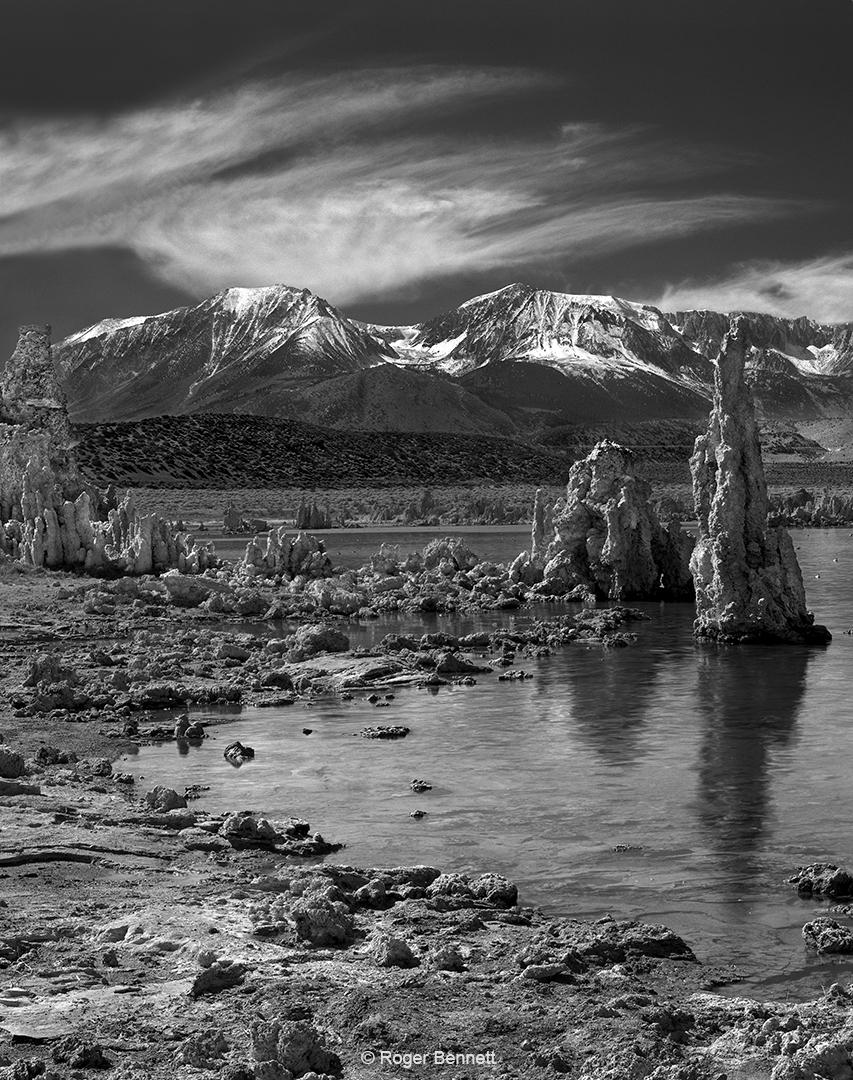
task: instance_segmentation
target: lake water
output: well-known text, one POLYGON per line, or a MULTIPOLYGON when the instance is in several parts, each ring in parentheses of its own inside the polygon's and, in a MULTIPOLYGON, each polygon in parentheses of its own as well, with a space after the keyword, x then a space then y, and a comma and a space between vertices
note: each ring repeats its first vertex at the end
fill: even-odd
MULTIPOLYGON (((853 536, 843 529, 794 532, 812 609, 835 635, 828 648, 696 645, 692 637, 692 604, 643 605, 651 620, 636 625, 640 641, 626 650, 572 645, 547 658, 520 663, 535 676, 530 682, 498 683, 494 675, 481 676, 475 688, 399 689, 390 708, 377 710, 362 699, 241 712, 239 724, 211 732, 216 736, 181 756, 174 744, 144 748, 124 766, 145 776, 145 786, 210 784, 200 805, 213 811, 253 807, 274 815, 294 812, 348 847, 333 859, 363 865, 427 862, 449 870, 496 870, 518 882, 523 900, 557 913, 591 917, 606 912, 667 923, 685 937, 701 957, 736 964, 753 994, 807 997, 843 974, 853 974, 853 959, 818 960, 804 950, 799 929, 821 905, 800 899, 784 882, 798 864, 821 860, 853 865, 853 785, 849 782, 853 743, 853 638, 842 633, 853 625, 853 536), (406 739, 385 743, 352 737, 363 725, 399 722, 412 728, 406 739), (225 742, 237 737, 256 748, 256 760, 235 771, 221 756, 225 742), (415 796, 408 787, 415 776, 432 783, 432 791, 415 796), (420 821, 408 817, 415 807, 429 811, 420 821)), ((390 617, 351 629, 352 644, 365 644, 389 631, 446 629, 454 633, 523 621, 530 615, 504 612, 477 617, 390 617)), ((520 530, 478 530, 480 556, 504 559, 522 546, 520 530)), ((358 529, 359 541, 378 546, 377 532, 358 529)))
MULTIPOLYGON (((529 524, 496 528, 486 526, 403 527, 393 526, 323 530, 312 534, 322 541, 335 567, 356 568, 364 564, 383 542, 400 545, 402 551, 419 550, 433 538, 445 536, 460 536, 477 553, 499 562, 510 560, 529 544, 531 528, 529 524)), ((220 558, 234 560, 242 557, 250 537, 246 535, 237 536, 216 532, 198 534, 198 539, 204 541, 213 540, 220 558)), ((261 539, 265 540, 267 533, 261 533, 261 539)))

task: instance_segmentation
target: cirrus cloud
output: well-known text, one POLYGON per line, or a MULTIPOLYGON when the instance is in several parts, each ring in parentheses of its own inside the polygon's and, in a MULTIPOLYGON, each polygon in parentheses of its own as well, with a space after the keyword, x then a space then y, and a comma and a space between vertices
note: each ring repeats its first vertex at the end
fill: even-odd
POLYGON ((681 310, 698 308, 724 311, 739 310, 761 311, 792 318, 807 315, 821 322, 834 323, 853 321, 853 251, 796 262, 758 261, 738 266, 725 278, 707 282, 689 281, 668 285, 660 296, 650 302, 666 310, 681 310))
POLYGON ((291 77, 201 99, 166 103, 103 119, 44 121, 0 130, 0 255, 120 243, 138 252, 161 277, 202 294, 235 284, 257 285, 280 281, 308 287, 341 304, 401 290, 427 279, 604 252, 802 212, 809 208, 791 201, 710 190, 687 196, 673 190, 674 181, 708 182, 722 163, 684 148, 666 147, 646 129, 610 130, 598 124, 576 122, 530 132, 476 137, 466 130, 465 113, 487 102, 494 106, 542 88, 543 76, 525 71, 489 69, 466 71, 426 67, 320 78, 291 77))

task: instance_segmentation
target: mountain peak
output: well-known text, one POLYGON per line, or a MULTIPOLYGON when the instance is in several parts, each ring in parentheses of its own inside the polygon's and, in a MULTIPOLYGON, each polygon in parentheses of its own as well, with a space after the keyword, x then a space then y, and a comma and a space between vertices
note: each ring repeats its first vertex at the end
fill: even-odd
MULTIPOLYGON (((311 291, 284 284, 231 287, 197 304, 156 315, 106 320, 70 336, 54 347, 54 359, 66 385, 74 420, 133 419, 165 413, 236 412, 263 415, 328 415, 323 402, 329 394, 335 397, 334 420, 344 426, 344 415, 377 427, 411 424, 425 394, 445 415, 485 416, 479 406, 449 389, 448 376, 476 393, 492 418, 521 409, 522 424, 538 424, 542 415, 592 421, 634 414, 676 417, 700 415, 707 407, 715 357, 732 316, 713 312, 662 312, 654 307, 613 296, 556 292, 517 281, 470 299, 428 321, 409 326, 378 326, 352 320, 311 291), (431 377, 445 382, 439 395, 431 377), (400 404, 411 393, 411 406, 400 404)), ((754 314, 747 316, 750 371, 757 397, 771 412, 845 410, 853 399, 853 342, 850 329, 754 314)))

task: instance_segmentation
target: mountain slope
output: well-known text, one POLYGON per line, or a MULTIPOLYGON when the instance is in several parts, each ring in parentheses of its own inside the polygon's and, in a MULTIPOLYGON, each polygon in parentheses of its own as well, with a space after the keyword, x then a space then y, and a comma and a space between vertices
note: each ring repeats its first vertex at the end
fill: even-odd
POLYGON ((457 381, 386 363, 350 374, 344 374, 307 388, 299 393, 296 416, 306 422, 333 428, 376 431, 453 432, 511 435, 516 431, 513 422, 507 415, 457 381))
POLYGON ((510 440, 478 436, 417 432, 341 432, 291 420, 229 414, 197 414, 155 417, 140 421, 76 425, 76 453, 83 473, 95 483, 168 488, 325 487, 470 484, 475 483, 564 483, 571 461, 564 452, 533 447, 510 440))
POLYGON ((275 286, 261 289, 230 289, 198 305, 149 317, 106 321, 65 339, 53 349, 57 365, 68 392, 72 420, 131 419, 166 413, 224 411, 271 415, 281 410, 282 400, 294 387, 327 379, 383 362, 386 347, 364 328, 345 318, 327 303, 306 290, 275 286))
MULTIPOLYGON (((280 285, 256 289, 230 289, 198 305, 148 317, 106 320, 55 345, 55 359, 68 393, 72 418, 78 421, 138 419, 156 415, 211 412, 293 417, 343 429, 510 433, 536 439, 565 425, 698 418, 707 413, 713 382, 713 362, 734 315, 706 311, 668 312, 614 297, 562 294, 515 283, 413 326, 381 326, 352 320, 312 293, 280 285)), ((747 313, 747 369, 760 416, 771 419, 802 420, 849 414, 853 408, 853 324, 835 326, 747 313)))

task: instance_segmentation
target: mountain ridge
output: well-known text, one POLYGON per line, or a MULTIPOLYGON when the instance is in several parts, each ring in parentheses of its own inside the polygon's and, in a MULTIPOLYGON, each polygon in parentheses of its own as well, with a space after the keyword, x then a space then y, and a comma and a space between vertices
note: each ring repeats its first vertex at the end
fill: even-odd
POLYGON ((284 285, 227 289, 197 304, 154 315, 102 320, 54 345, 55 363, 67 390, 72 418, 78 422, 135 420, 157 415, 215 412, 290 417, 341 429, 479 432, 534 438, 562 424, 696 417, 707 412, 713 380, 713 360, 732 318, 744 314, 747 322, 747 371, 760 415, 773 419, 806 419, 847 414, 853 405, 853 324, 822 324, 807 318, 785 319, 761 313, 669 312, 614 296, 558 293, 516 282, 410 326, 387 326, 352 319, 311 291, 284 285))

